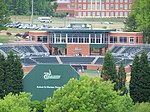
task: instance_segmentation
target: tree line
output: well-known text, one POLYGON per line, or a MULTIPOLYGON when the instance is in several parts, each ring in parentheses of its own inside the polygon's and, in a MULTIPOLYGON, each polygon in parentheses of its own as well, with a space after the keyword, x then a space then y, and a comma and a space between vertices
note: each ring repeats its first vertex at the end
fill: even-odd
MULTIPOLYGON (((31 15, 32 9, 32 0, 2 0, 7 7, 7 11, 8 9, 12 15, 31 15)), ((34 11, 34 15, 49 16, 53 16, 55 11, 56 11, 58 5, 55 1, 52 5, 51 1, 52 2, 55 0, 33 0, 34 11)))

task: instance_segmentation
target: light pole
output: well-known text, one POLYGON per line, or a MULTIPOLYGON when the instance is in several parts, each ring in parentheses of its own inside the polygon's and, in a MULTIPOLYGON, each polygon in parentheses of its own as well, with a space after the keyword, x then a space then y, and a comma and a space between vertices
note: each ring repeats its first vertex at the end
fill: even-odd
POLYGON ((33 2, 35 1, 32 0, 32 8, 31 19, 31 24, 33 24, 33 2))
POLYGON ((100 0, 100 24, 102 24, 102 0, 100 0))

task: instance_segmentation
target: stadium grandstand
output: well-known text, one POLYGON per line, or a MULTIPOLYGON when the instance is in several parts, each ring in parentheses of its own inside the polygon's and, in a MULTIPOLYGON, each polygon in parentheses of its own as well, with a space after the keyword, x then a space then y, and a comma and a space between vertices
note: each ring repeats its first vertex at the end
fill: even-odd
MULTIPOLYGON (((0 52, 5 56, 7 57, 8 52, 11 51, 19 56, 20 56, 23 67, 33 66, 31 67, 33 67, 38 64, 67 64, 71 65, 75 68, 77 68, 77 66, 82 66, 85 68, 83 69, 88 69, 92 68, 93 65, 94 67, 94 69, 99 68, 101 68, 103 64, 104 56, 75 56, 57 55, 50 55, 48 48, 43 44, 27 45, 9 45, 5 44, 7 45, 1 45, 0 48, 0 52)), ((114 56, 115 62, 117 67, 119 66, 121 62, 124 64, 127 69, 131 66, 133 61, 134 55, 137 53, 139 56, 143 50, 148 54, 149 60, 150 58, 150 45, 145 45, 127 46, 123 46, 115 45, 111 47, 110 50, 114 56)))
POLYGON ((20 56, 24 71, 25 71, 29 72, 35 65, 40 64, 67 64, 71 65, 76 68, 79 66, 81 67, 81 66, 88 70, 97 70, 97 69, 101 70, 102 68, 104 57, 104 53, 109 49, 112 53, 114 57, 117 69, 122 61, 125 66, 126 72, 130 72, 130 71, 134 56, 136 54, 140 55, 144 49, 147 54, 150 61, 150 45, 143 44, 143 33, 141 32, 126 32, 118 31, 115 29, 107 29, 93 28, 86 24, 80 23, 77 24, 73 23, 67 28, 55 28, 45 29, 42 31, 30 31, 29 34, 29 40, 25 42, 19 42, 0 45, 0 52, 6 56, 7 58, 7 55, 10 50, 14 53, 20 56))

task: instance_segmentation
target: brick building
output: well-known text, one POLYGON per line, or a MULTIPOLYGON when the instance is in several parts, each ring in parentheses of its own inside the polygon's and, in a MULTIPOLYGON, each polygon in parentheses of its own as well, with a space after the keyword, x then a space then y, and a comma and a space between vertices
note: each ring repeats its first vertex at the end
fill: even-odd
POLYGON ((82 18, 82 17, 91 18, 96 18, 100 17, 105 18, 114 17, 118 18, 119 17, 127 17, 130 12, 131 6, 134 1, 135 0, 57 0, 58 6, 57 12, 69 12, 69 14, 70 16, 82 18))
POLYGON ((114 45, 118 45, 131 46, 144 43, 143 42, 143 33, 141 32, 118 32, 114 30, 116 29, 78 29, 66 28, 63 28, 59 29, 50 29, 46 31, 33 31, 29 32, 29 34, 33 41, 40 42, 44 43, 50 50, 51 54, 60 55, 60 54, 65 55, 74 56, 72 55, 80 54, 84 56, 95 55, 100 55, 104 54, 107 49, 112 47, 114 45))

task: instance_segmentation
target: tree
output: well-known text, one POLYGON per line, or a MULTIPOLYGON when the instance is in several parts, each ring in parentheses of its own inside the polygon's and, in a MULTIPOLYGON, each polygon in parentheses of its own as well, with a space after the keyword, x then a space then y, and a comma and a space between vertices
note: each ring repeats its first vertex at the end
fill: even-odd
POLYGON ((54 96, 52 98, 48 98, 46 101, 46 107, 44 110, 44 112, 55 112, 53 111, 60 112, 128 112, 130 109, 132 105, 132 102, 130 97, 126 96, 122 96, 118 95, 116 91, 113 90, 113 85, 110 81, 104 82, 99 78, 95 78, 81 77, 80 80, 75 79, 71 79, 62 89, 58 89, 54 92, 54 96))
MULTIPOLYGON (((19 57, 16 55, 14 55, 12 51, 8 54, 7 60, 6 58, 4 62, 4 63, 0 65, 0 68, 4 69, 0 72, 0 83, 2 83, 2 85, 0 87, 0 97, 3 98, 3 97, 11 92, 14 94, 18 94, 19 93, 23 90, 22 79, 24 74, 22 68, 21 62, 19 57)), ((4 58, 1 58, 1 59, 2 60, 4 58)), ((1 57, 3 56, 0 56, 1 57)))
POLYGON ((146 53, 143 51, 140 58, 140 73, 137 75, 139 75, 139 79, 138 83, 139 81, 138 85, 139 89, 138 90, 140 94, 139 95, 137 101, 141 103, 142 102, 150 102, 150 79, 149 81, 150 77, 150 66, 148 62, 148 58, 146 53))
POLYGON ((125 29, 128 31, 132 30, 135 31, 141 31, 145 34, 144 35, 145 42, 150 43, 150 18, 149 20, 150 16, 150 10, 149 12, 150 8, 150 0, 136 0, 132 6, 131 12, 128 17, 125 23, 125 27, 126 25, 125 29))
POLYGON ((1 30, 5 30, 8 28, 4 26, 4 25, 10 21, 9 17, 9 13, 7 9, 5 3, 4 5, 4 0, 0 0, 0 32, 1 30))
MULTIPOLYGON (((17 94, 15 95, 11 93, 8 94, 8 95, 3 98, 5 99, 0 99, 0 112, 31 112, 31 108, 29 106, 30 101, 31 97, 31 94, 23 93, 17 94)), ((35 108, 34 111, 35 112, 35 108)))
POLYGON ((55 12, 58 6, 57 2, 54 2, 53 8, 55 12))
POLYGON ((149 102, 150 100, 150 79, 149 81, 150 77, 150 66, 148 62, 147 54, 143 51, 141 55, 140 60, 137 55, 135 56, 131 70, 131 76, 130 87, 129 85, 130 89, 130 95, 131 97, 135 103, 137 102, 141 103, 142 102, 149 102))
POLYGON ((127 94, 127 90, 125 85, 126 81, 126 74, 124 66, 122 62, 121 63, 119 67, 118 74, 118 76, 117 80, 118 78, 117 83, 117 87, 118 85, 117 89, 120 90, 121 90, 121 95, 127 94))
POLYGON ((135 19, 136 18, 135 14, 131 13, 131 15, 130 13, 128 17, 124 22, 125 26, 125 30, 129 32, 133 32, 136 31, 137 27, 138 27, 135 19))
POLYGON ((11 92, 15 94, 20 93, 18 92, 22 92, 23 88, 22 79, 24 74, 23 72, 20 58, 11 51, 10 51, 7 58, 6 63, 6 68, 5 66, 6 70, 6 80, 5 78, 6 82, 6 94, 10 93, 11 92))
POLYGON ((113 80, 111 81, 116 82, 117 74, 116 67, 115 63, 114 58, 111 53, 110 51, 107 51, 105 55, 103 65, 102 72, 102 76, 105 81, 109 80, 113 80))
POLYGON ((130 112, 150 112, 150 103, 149 102, 143 103, 145 102, 141 103, 137 103, 135 104, 130 112))
POLYGON ((138 88, 139 78, 140 68, 139 64, 140 66, 139 57, 136 55, 135 55, 131 69, 131 78, 129 86, 130 91, 130 95, 133 101, 133 102, 137 102, 138 101, 139 91, 139 86, 138 88))
POLYGON ((34 101, 30 102, 30 106, 32 109, 32 110, 36 109, 36 112, 44 112, 44 110, 43 110, 45 107, 45 100, 40 102, 38 101, 34 101))
POLYGON ((0 53, 0 98, 4 98, 2 97, 6 95, 5 94, 3 87, 4 89, 5 83, 5 70, 4 72, 5 64, 5 60, 4 56, 0 53))

